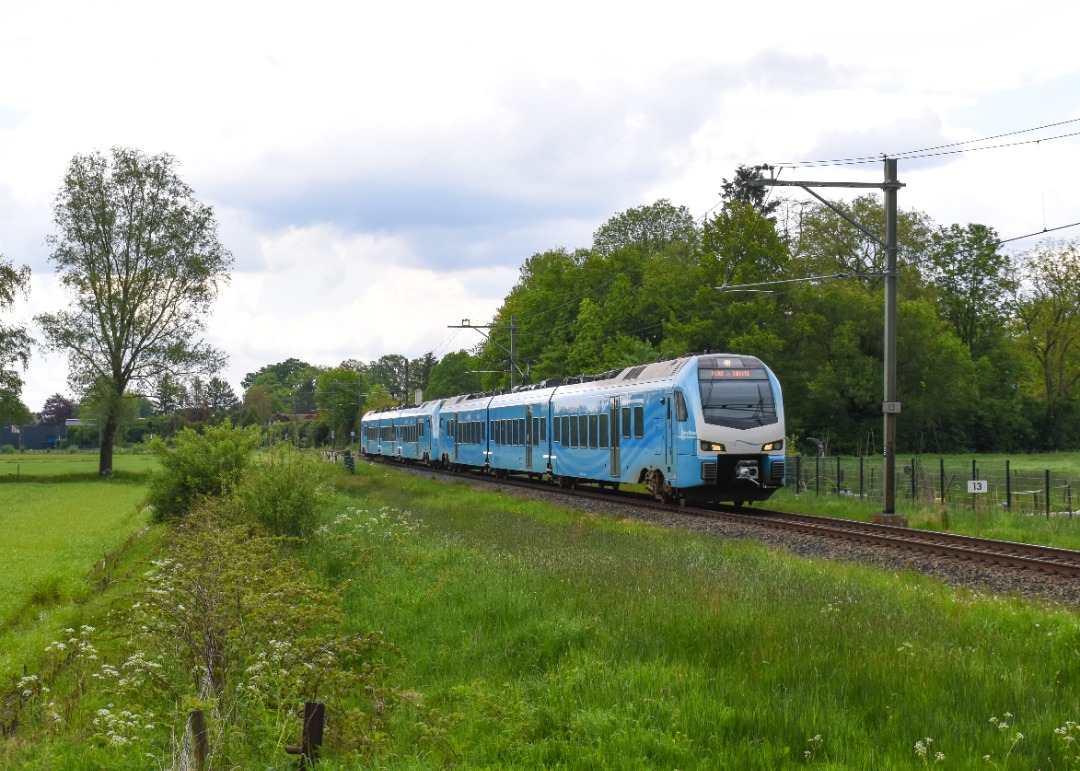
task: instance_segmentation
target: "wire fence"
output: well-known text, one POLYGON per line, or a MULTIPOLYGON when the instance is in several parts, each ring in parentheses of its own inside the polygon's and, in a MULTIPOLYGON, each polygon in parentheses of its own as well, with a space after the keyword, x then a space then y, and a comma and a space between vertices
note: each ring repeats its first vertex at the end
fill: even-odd
MULTIPOLYGON (((1016 468, 1010 460, 977 461, 949 460, 941 458, 912 457, 907 459, 898 458, 896 466, 896 502, 945 504, 954 507, 981 508, 994 507, 1007 511, 1032 514, 1080 514, 1073 500, 1073 489, 1080 480, 1046 469, 1016 468), (972 481, 980 481, 981 492, 970 492, 972 481)), ((824 457, 796 456, 787 458, 787 487, 798 492, 819 495, 849 496, 883 501, 883 466, 880 456, 832 456, 824 457)))

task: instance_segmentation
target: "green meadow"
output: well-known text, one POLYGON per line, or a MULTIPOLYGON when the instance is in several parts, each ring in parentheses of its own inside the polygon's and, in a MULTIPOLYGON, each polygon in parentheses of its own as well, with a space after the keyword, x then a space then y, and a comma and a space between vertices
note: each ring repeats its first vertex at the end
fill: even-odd
POLYGON ((418 705, 399 714, 388 746, 364 763, 370 768, 737 768, 741 769, 1080 768, 1080 618, 1075 610, 950 589, 925 576, 789 557, 752 542, 734 542, 497 496, 465 485, 447 486, 365 465, 351 482, 355 502, 328 526, 329 538, 311 552, 329 579, 352 579, 347 611, 359 627, 381 629, 405 659, 395 681, 418 705))
POLYGON ((54 637, 56 629, 74 625, 92 592, 88 579, 95 565, 122 546, 129 537, 148 522, 142 504, 146 492, 143 484, 113 480, 86 482, 0 484, 0 530, 5 534, 0 544, 0 562, 3 566, 0 596, 0 683, 33 661, 35 655, 54 637))
MULTIPOLYGON (((65 481, 80 480, 91 481, 97 479, 99 458, 97 453, 71 453, 49 452, 0 455, 0 484, 19 481, 65 481)), ((144 479, 146 474, 156 467, 157 460, 149 454, 116 454, 114 458, 114 476, 123 479, 144 479)))

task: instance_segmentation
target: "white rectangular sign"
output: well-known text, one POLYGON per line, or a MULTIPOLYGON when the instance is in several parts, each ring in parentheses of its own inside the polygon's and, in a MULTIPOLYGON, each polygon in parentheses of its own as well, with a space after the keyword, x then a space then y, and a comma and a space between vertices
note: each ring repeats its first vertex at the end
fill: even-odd
POLYGON ((967 484, 968 486, 968 492, 973 494, 980 493, 986 493, 988 490, 988 484, 987 480, 969 480, 967 484))

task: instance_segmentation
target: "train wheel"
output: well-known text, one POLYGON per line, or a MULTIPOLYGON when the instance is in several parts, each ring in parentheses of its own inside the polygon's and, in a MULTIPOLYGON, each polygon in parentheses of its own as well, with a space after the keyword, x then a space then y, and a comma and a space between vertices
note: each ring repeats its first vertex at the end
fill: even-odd
POLYGON ((670 485, 664 478, 661 471, 654 469, 647 472, 645 481, 646 487, 653 497, 662 502, 668 503, 673 501, 675 497, 674 492, 670 485))

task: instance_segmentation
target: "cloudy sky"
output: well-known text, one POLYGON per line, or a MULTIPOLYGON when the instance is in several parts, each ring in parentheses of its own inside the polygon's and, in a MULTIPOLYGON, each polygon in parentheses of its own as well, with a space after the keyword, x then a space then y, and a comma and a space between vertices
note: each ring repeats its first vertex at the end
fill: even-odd
MULTIPOLYGON (((52 231, 52 202, 72 155, 121 145, 177 156, 183 177, 219 217, 221 239, 235 256, 235 269, 208 325, 208 339, 231 356, 225 375, 237 391, 243 374, 293 356, 322 366, 394 353, 442 355, 477 343, 476 332, 447 329, 462 319, 489 320, 531 254, 550 248, 589 246, 594 230, 615 213, 665 197, 702 215, 718 203, 720 184, 738 165, 877 156, 978 140, 1057 123, 1056 127, 950 148, 964 151, 899 162, 900 206, 924 211, 940 224, 982 222, 1007 239, 1080 221, 1080 137, 1056 138, 1079 131, 1080 104, 1079 4, 1066 0, 1009 4, 922 2, 886 5, 857 2, 545 2, 264 2, 189 0, 183 3, 0 0, 0 254, 32 270, 32 291, 6 322, 62 306, 44 241, 52 231)), ((35 411, 52 392, 67 393, 65 357, 37 351, 27 374, 22 400, 35 411)), ((782 170, 786 179, 880 181, 882 164, 782 170)), ((1055 235, 1080 239, 1079 227, 1055 235)))

